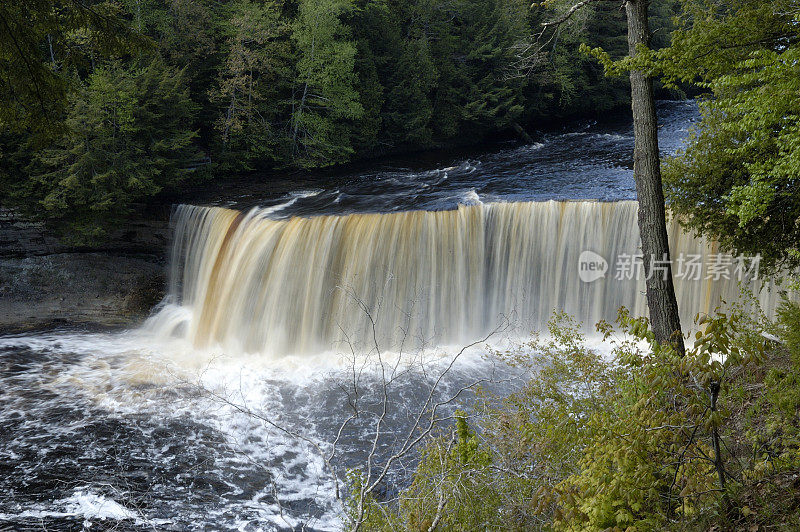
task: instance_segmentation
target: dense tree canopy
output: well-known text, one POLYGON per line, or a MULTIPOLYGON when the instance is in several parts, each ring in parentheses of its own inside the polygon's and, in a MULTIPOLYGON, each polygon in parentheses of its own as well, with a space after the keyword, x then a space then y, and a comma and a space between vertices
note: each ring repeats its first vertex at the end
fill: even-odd
POLYGON ((668 162, 665 173, 667 194, 673 211, 691 228, 712 236, 726 248, 749 254, 762 253, 765 266, 796 266, 800 264, 800 121, 800 6, 790 0, 764 2, 738 0, 724 5, 714 2, 687 2, 679 31, 675 32, 671 48, 655 55, 657 68, 671 81, 693 81, 711 94, 701 104, 703 119, 696 128, 684 153, 668 162))
POLYGON ((3 2, 0 6, 0 109, 0 126, 4 130, 27 130, 46 135, 59 128, 68 92, 74 79, 68 74, 74 71, 87 72, 94 68, 96 57, 122 55, 146 43, 131 29, 118 5, 112 2, 93 2, 33 0, 29 2, 3 2))
MULTIPOLYGON (((3 102, 0 118, 0 199, 5 203, 94 239, 135 203, 201 175, 223 177, 246 170, 320 167, 381 154, 479 142, 498 132, 520 132, 551 120, 573 115, 596 115, 628 104, 626 80, 605 78, 600 67, 577 50, 582 41, 601 45, 613 55, 625 56, 624 14, 609 5, 593 8, 566 24, 545 47, 535 41, 542 21, 552 16, 552 9, 520 0, 239 0, 221 3, 204 0, 125 0, 118 2, 32 2, 0 6, 0 96, 3 102), (169 77, 175 93, 161 89, 169 77)), ((665 41, 673 1, 653 9, 662 45, 665 41)))
POLYGON ((100 236, 99 228, 115 221, 115 215, 125 215, 131 202, 160 192, 163 188, 176 185, 197 171, 193 167, 201 156, 193 142, 197 132, 190 129, 196 105, 190 100, 182 72, 166 66, 157 59, 144 66, 135 65, 126 68, 114 63, 95 69, 81 89, 70 98, 70 110, 66 120, 67 132, 49 147, 35 153, 32 161, 26 169, 30 177, 17 192, 23 195, 26 205, 42 208, 51 216, 70 222, 71 230, 70 239, 80 241, 100 236))

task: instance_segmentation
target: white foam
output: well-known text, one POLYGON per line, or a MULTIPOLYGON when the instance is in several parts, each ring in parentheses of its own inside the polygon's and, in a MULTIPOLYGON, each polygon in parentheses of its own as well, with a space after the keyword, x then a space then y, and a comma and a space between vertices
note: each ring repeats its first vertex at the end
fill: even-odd
POLYGON ((543 148, 544 148, 545 144, 540 142, 535 142, 535 143, 527 145, 523 147, 523 151, 537 151, 543 148))
MULTIPOLYGON (((147 329, 124 333, 87 334, 58 332, 22 337, 0 339, 0 345, 25 345, 53 353, 75 353, 88 355, 58 373, 68 386, 80 388, 101 407, 117 415, 148 415, 158 419, 188 417, 219 432, 244 464, 256 464, 268 470, 272 485, 258 497, 244 501, 233 500, 221 509, 218 517, 210 514, 205 518, 213 525, 233 525, 229 520, 233 507, 252 528, 254 514, 265 527, 299 526, 311 517, 278 506, 271 497, 274 489, 283 503, 315 501, 313 528, 323 530, 341 529, 341 505, 334 497, 334 480, 322 458, 310 443, 286 434, 270 423, 291 427, 316 440, 326 452, 331 448, 324 439, 325 427, 337 426, 346 408, 330 410, 324 398, 351 370, 353 361, 335 350, 315 355, 273 357, 256 354, 228 354, 218 347, 198 351, 183 340, 158 340, 147 329), (242 406, 265 417, 269 422, 241 411, 242 406), (199 389, 208 390, 217 396, 194 393, 199 389), (137 386, 143 383, 155 386, 137 386)), ((83 487, 68 498, 6 518, 44 516, 82 516, 93 519, 138 519, 136 511, 83 487)), ((382 353, 382 361, 388 365, 402 367, 424 362, 429 375, 441 370, 463 346, 451 345, 414 353, 382 353)), ((471 380, 489 374, 491 367, 485 358, 488 345, 478 344, 462 353, 453 371, 471 380)), ((379 374, 375 354, 357 362, 362 363, 366 379, 379 374)), ((488 349, 507 350, 521 342, 505 337, 495 339, 488 349)), ((425 387, 425 382, 411 375, 407 380, 409 394, 417 385, 425 387)), ((458 382, 447 379, 440 384, 444 393, 458 382)), ((353 436, 357 442, 365 435, 357 431, 353 436)))
POLYGON ((459 198, 458 203, 462 205, 482 205, 483 203, 475 189, 473 188, 461 194, 459 198))
POLYGON ((294 197, 299 199, 303 198, 307 198, 316 196, 322 193, 324 191, 321 189, 314 189, 310 190, 303 190, 291 192, 290 195, 294 197))
POLYGON ((6 521, 32 518, 36 519, 47 518, 82 517, 87 519, 112 520, 132 520, 138 523, 143 523, 139 515, 134 511, 125 507, 113 500, 89 491, 77 490, 68 498, 52 502, 54 506, 63 508, 63 511, 57 511, 34 508, 27 509, 17 514, 0 514, 0 520, 6 521))
POLYGON ((606 140, 611 141, 619 141, 624 140, 627 138, 632 138, 617 134, 603 133, 601 134, 597 134, 591 135, 591 138, 606 140))
POLYGON ((289 193, 290 198, 288 201, 270 207, 258 208, 258 215, 268 218, 277 213, 295 204, 298 200, 316 196, 323 192, 322 190, 302 190, 289 193))
POLYGON ((132 520, 137 520, 137 514, 133 511, 106 497, 87 491, 77 491, 70 497, 60 502, 65 505, 67 515, 79 515, 89 518, 123 520, 129 519, 132 520))

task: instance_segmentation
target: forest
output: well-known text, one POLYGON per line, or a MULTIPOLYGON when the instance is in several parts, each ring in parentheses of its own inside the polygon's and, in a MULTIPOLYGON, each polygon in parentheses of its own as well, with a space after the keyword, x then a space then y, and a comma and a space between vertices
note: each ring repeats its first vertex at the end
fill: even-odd
MULTIPOLYGON (((531 6, 527 1, 475 0, 291 0, 208 2, 201 0, 125 0, 118 2, 38 2, 3 6, 3 55, 0 64, 3 130, 0 139, 0 201, 46 222, 78 245, 97 240, 135 207, 161 193, 204 180, 221 180, 253 171, 307 170, 357 160, 460 144, 476 145, 498 134, 523 135, 569 117, 597 117, 630 105, 626 79, 605 77, 602 66, 577 48, 582 41, 601 47, 616 58, 626 55, 625 13, 618 9, 588 10, 564 27, 545 47, 535 38, 541 23, 557 11, 558 6, 531 6)), ((656 2, 652 8, 656 47, 665 46, 678 2, 656 2)))

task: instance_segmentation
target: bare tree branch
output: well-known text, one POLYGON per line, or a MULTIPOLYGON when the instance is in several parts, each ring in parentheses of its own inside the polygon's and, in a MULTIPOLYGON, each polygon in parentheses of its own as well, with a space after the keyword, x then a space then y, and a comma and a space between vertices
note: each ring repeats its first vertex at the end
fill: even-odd
POLYGON ((592 3, 599 1, 609 1, 607 0, 583 0, 572 6, 556 20, 542 23, 540 24, 545 28, 554 26, 558 26, 564 23, 568 20, 578 11, 584 7, 592 3))

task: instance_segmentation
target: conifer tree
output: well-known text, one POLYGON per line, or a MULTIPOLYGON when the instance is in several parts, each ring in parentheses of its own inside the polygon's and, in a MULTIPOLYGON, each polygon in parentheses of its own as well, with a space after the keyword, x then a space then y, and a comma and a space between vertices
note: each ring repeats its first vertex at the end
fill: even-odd
POLYGON ((70 111, 66 122, 67 130, 53 146, 37 152, 30 168, 31 180, 23 192, 32 211, 43 211, 47 218, 59 220, 70 230, 70 241, 83 243, 101 236, 122 217, 131 211, 133 203, 167 188, 174 188, 190 176, 203 171, 196 167, 200 156, 194 144, 196 132, 190 129, 195 108, 188 95, 182 72, 164 66, 163 62, 157 59, 148 64, 129 68, 113 63, 97 69, 72 99, 70 111))
POLYGON ((290 127, 291 156, 296 165, 307 167, 323 166, 346 161, 353 152, 347 122, 361 118, 363 111, 356 86, 357 78, 354 70, 356 47, 350 39, 349 31, 340 18, 352 9, 351 0, 299 0, 298 15, 293 27, 292 37, 298 49, 297 71, 291 104, 292 108, 290 127))

